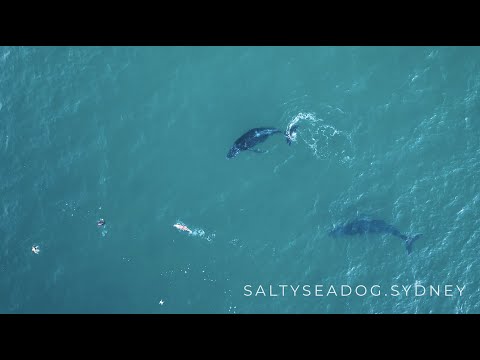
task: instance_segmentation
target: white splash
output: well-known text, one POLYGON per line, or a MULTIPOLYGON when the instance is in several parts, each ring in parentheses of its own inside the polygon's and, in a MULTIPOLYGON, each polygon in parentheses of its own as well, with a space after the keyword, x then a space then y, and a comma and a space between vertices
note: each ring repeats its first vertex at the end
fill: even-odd
POLYGON ((188 237, 189 236, 193 236, 206 239, 209 243, 210 242, 215 238, 216 234, 214 233, 207 233, 201 228, 190 228, 184 223, 180 220, 177 220, 176 225, 179 225, 184 226, 189 230, 191 230, 191 232, 187 232, 188 237))
POLYGON ((190 235, 194 236, 198 236, 198 237, 206 239, 209 243, 210 242, 214 239, 216 235, 215 233, 207 234, 203 229, 199 228, 194 228, 192 234, 190 235))
MULTIPOLYGON (((299 127, 293 141, 297 141, 297 134, 312 151, 314 156, 317 158, 325 159, 333 156, 340 157, 342 163, 349 162, 352 158, 348 153, 352 152, 352 147, 349 135, 338 129, 334 126, 327 123, 324 119, 317 117, 315 113, 311 112, 301 112, 296 115, 290 121, 287 127, 288 132, 294 125, 299 124, 299 127)), ((335 108, 342 113, 341 109, 335 108)))

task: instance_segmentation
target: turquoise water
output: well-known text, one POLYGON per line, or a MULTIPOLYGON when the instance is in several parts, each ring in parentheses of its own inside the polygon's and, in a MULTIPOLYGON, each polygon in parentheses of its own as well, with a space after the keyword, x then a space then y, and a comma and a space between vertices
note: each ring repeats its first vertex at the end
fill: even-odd
POLYGON ((479 121, 480 47, 0 47, 0 313, 480 313, 479 283, 480 127, 479 121), (465 285, 463 296, 391 296, 389 291, 379 296, 307 296, 290 292, 284 296, 246 296, 244 286, 250 284, 254 293, 259 285, 278 293, 278 284, 324 286, 325 295, 329 286, 378 284, 385 291, 393 285, 465 285), (406 234, 422 233, 408 256, 401 240, 388 234, 371 234, 333 238, 327 234, 333 226, 363 215, 385 220, 406 234), (265 154, 246 151, 227 161, 226 153, 236 139, 250 128, 268 126, 284 129, 295 122, 299 127, 296 141, 289 147, 282 136, 276 134, 258 146, 265 154), (172 227, 179 221, 194 231, 192 235, 172 227), (99 217, 106 220, 104 228, 95 225, 99 217), (31 252, 32 245, 39 245, 40 254, 31 252))

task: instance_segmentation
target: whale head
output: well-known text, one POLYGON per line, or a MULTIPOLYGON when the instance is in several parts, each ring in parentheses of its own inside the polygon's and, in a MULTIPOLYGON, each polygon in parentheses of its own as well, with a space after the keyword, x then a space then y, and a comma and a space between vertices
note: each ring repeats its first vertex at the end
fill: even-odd
POLYGON ((233 146, 228 152, 226 157, 228 158, 226 159, 230 159, 233 158, 238 155, 239 151, 240 153, 240 148, 239 150, 236 146, 233 146))

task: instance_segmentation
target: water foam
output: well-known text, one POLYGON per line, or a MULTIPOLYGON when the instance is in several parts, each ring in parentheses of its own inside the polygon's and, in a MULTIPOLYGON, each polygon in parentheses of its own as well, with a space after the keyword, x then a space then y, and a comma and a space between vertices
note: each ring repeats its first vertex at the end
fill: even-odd
MULTIPOLYGON (((292 138, 292 142, 297 142, 299 138, 311 151, 314 157, 318 159, 326 159, 334 157, 339 159, 343 163, 350 162, 353 158, 353 147, 350 134, 338 129, 334 126, 328 123, 322 118, 318 117, 314 112, 298 112, 289 122, 287 126, 287 133, 294 126, 298 124, 299 126, 297 133, 292 138)), ((336 108, 335 110, 343 114, 343 110, 336 108)))

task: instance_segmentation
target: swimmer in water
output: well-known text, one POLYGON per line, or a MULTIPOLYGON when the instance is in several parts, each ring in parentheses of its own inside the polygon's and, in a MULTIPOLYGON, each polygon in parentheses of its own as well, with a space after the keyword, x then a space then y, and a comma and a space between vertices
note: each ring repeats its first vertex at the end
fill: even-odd
POLYGON ((105 224, 105 220, 103 219, 101 219, 97 221, 97 226, 103 226, 105 224))
POLYGON ((192 233, 192 232, 187 226, 180 224, 176 223, 178 224, 174 224, 173 226, 178 229, 182 231, 186 231, 190 233, 191 235, 192 233))
POLYGON ((36 245, 34 246, 32 246, 32 252, 36 254, 39 254, 40 250, 38 246, 36 245))

